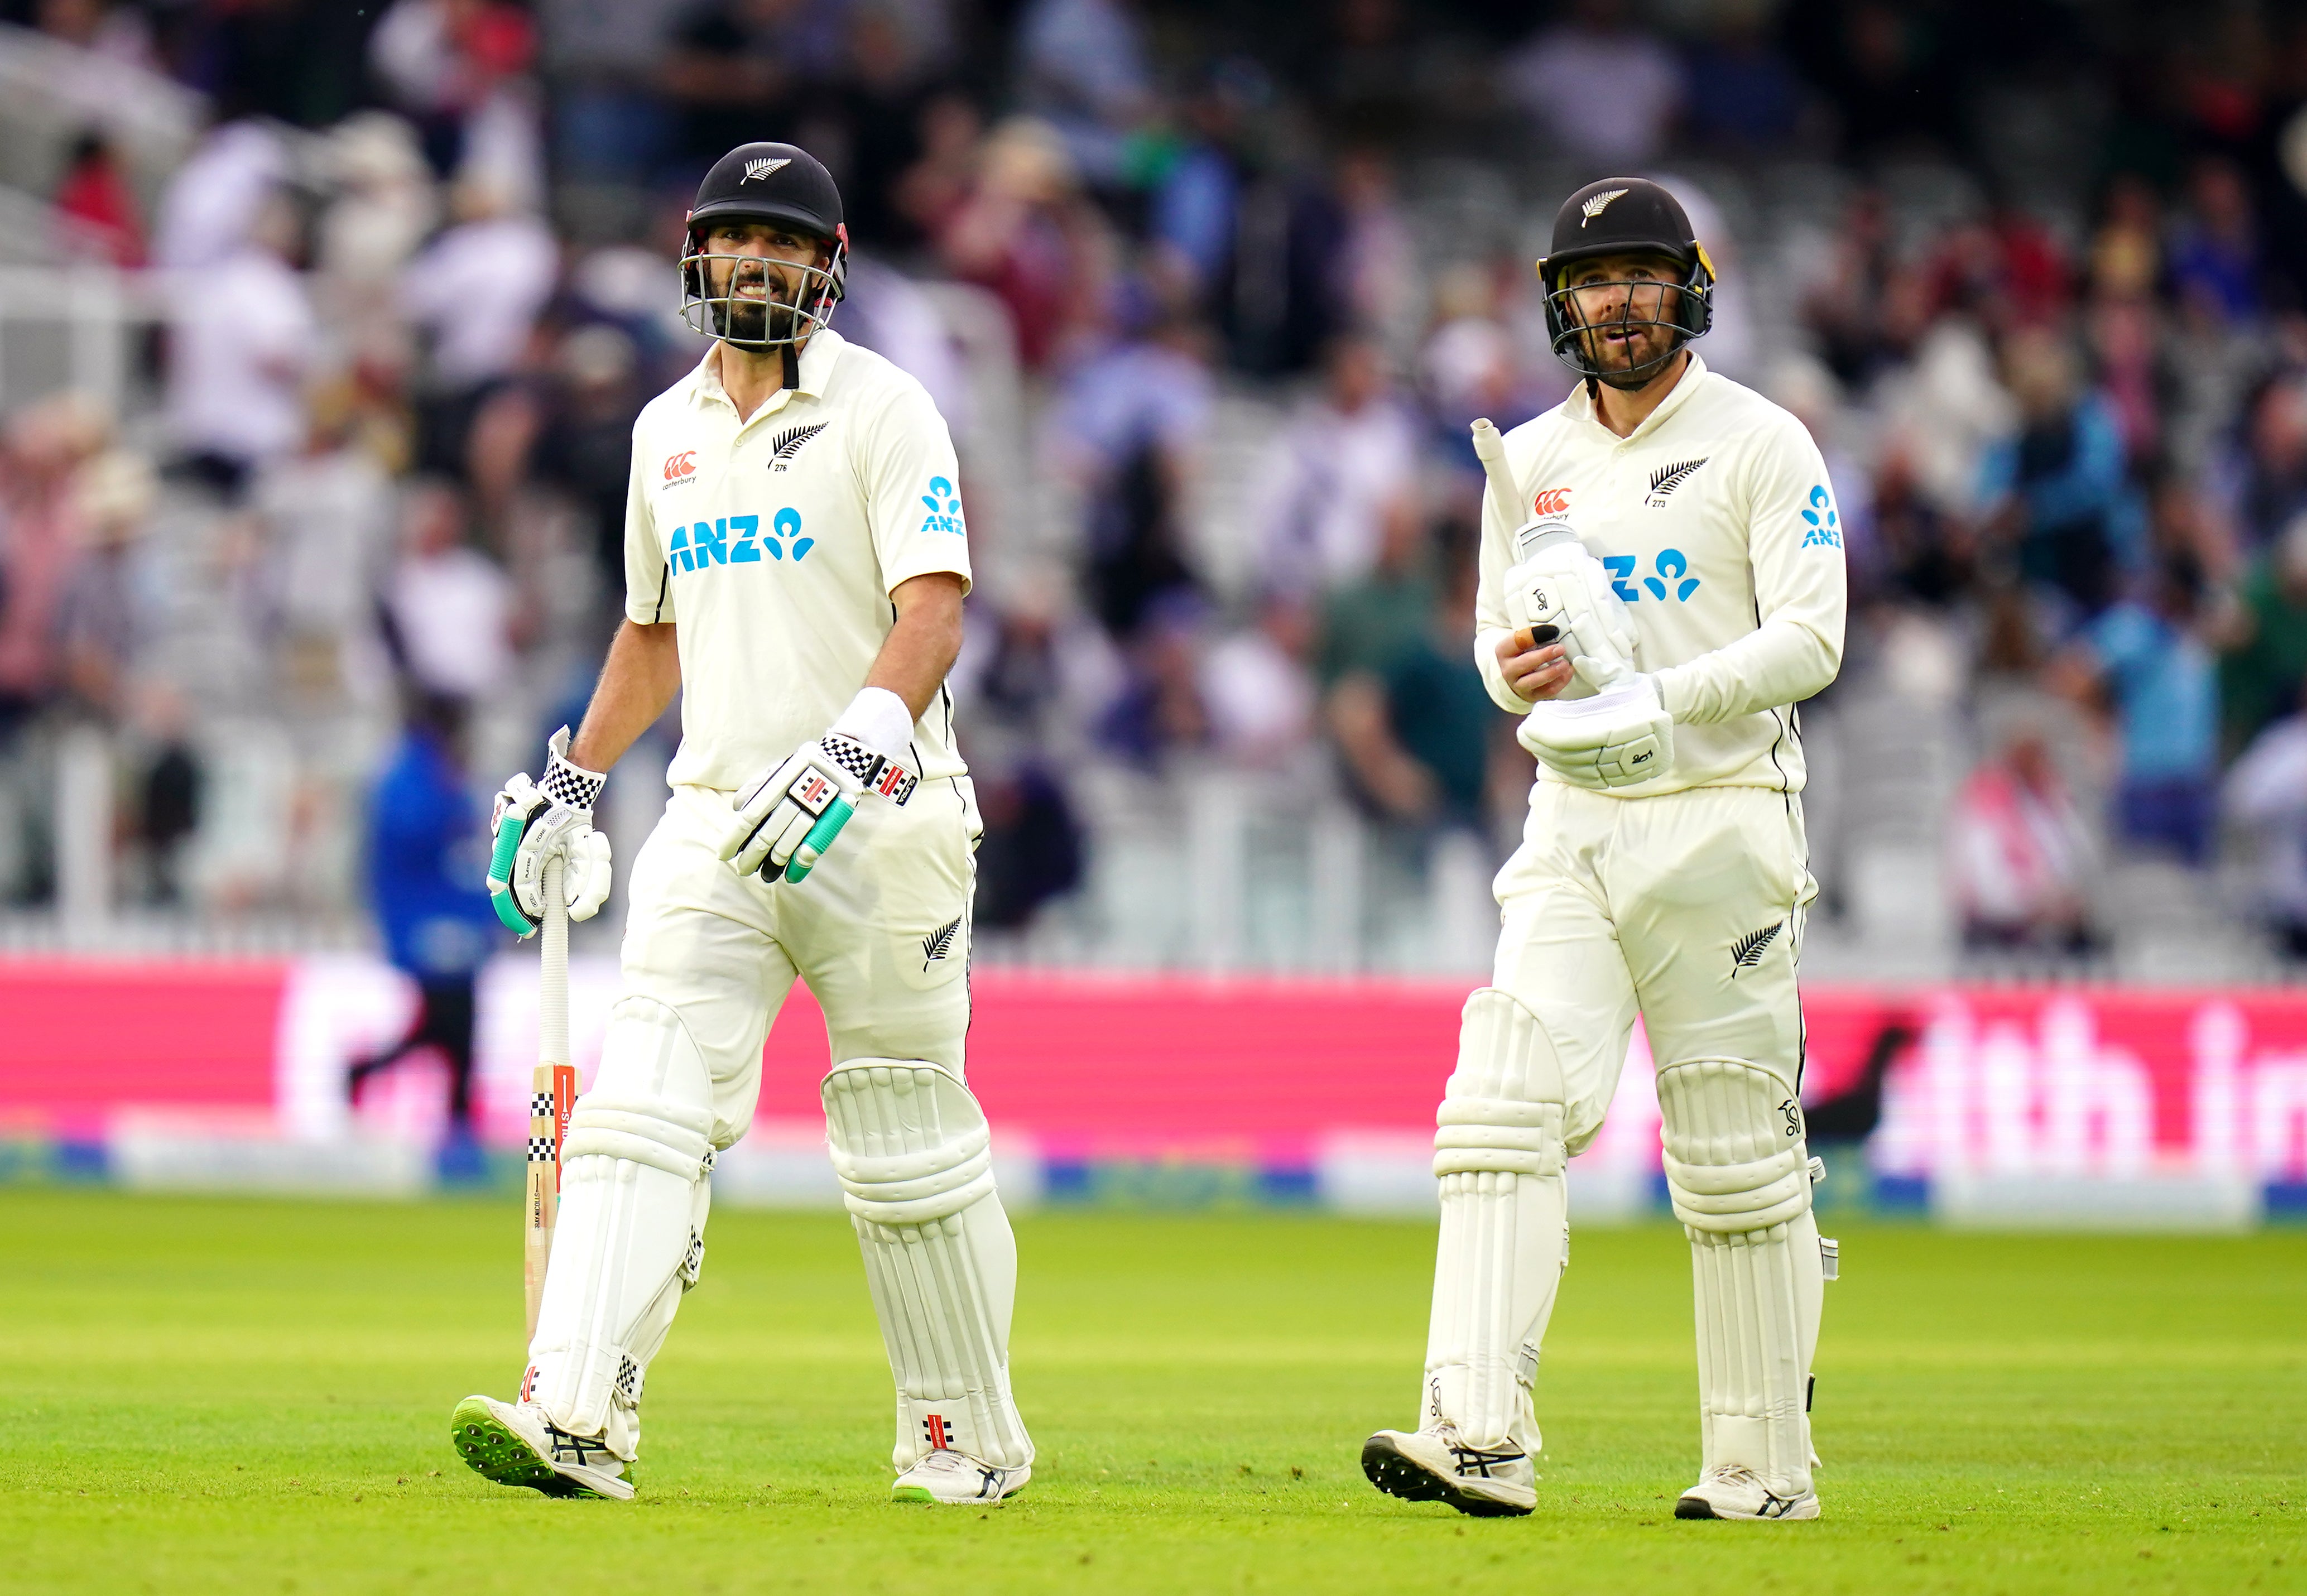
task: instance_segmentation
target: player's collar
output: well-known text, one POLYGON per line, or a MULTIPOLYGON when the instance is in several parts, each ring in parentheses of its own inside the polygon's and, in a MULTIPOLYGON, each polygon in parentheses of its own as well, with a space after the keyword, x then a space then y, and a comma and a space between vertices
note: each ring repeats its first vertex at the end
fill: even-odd
POLYGON ((1573 416, 1588 422, 1611 437, 1613 442, 1633 442, 1661 425, 1666 419, 1689 401, 1708 372, 1702 359, 1694 349, 1690 349, 1688 361, 1676 385, 1635 430, 1624 440, 1618 440, 1599 420, 1589 385, 1582 382, 1565 402, 1567 412, 1573 416))
MULTIPOLYGON (((845 339, 828 326, 814 333, 803 348, 797 362, 797 388, 781 391, 756 411, 756 416, 776 411, 797 395, 822 399, 845 339)), ((721 346, 717 341, 710 346, 690 377, 691 403, 713 401, 730 404, 718 374, 716 354, 721 346)))

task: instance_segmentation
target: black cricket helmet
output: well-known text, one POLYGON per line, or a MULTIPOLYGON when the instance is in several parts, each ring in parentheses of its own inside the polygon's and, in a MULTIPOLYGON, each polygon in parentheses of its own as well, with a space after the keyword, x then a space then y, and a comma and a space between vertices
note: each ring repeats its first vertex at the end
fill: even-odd
POLYGON ((1703 335, 1711 326, 1715 271, 1680 202, 1665 188, 1644 178, 1617 176, 1591 184, 1573 193, 1556 217, 1548 254, 1535 264, 1541 281, 1548 336, 1556 355, 1582 377, 1620 387, 1640 387, 1690 339, 1703 335), (1625 288, 1622 308, 1610 326, 1665 328, 1671 335, 1662 354, 1626 367, 1605 368, 1599 365, 1599 336, 1582 319, 1565 279, 1578 262, 1629 253, 1653 254, 1676 263, 1677 276, 1668 281, 1596 282, 1584 287, 1625 288))
POLYGON ((693 330, 746 348, 762 349, 795 346, 828 322, 834 307, 845 296, 848 243, 838 186, 823 164, 795 145, 759 141, 736 147, 716 162, 700 184, 687 219, 687 242, 680 265, 683 318, 693 330), (823 241, 829 253, 821 264, 781 263, 785 271, 773 276, 759 257, 741 256, 717 287, 711 278, 708 244, 715 223, 733 219, 783 225, 823 241), (739 293, 746 285, 763 288, 760 299, 739 293), (785 281, 793 285, 790 300, 778 296, 785 281))

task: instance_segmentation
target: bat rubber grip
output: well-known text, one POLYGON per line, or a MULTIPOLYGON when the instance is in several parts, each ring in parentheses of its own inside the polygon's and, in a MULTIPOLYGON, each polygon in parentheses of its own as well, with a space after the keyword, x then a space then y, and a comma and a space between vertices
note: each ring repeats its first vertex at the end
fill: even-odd
POLYGON ((798 883, 806 878, 815 863, 832 845, 854 811, 852 804, 846 799, 836 799, 819 819, 794 851, 785 870, 784 878, 787 883, 798 883))

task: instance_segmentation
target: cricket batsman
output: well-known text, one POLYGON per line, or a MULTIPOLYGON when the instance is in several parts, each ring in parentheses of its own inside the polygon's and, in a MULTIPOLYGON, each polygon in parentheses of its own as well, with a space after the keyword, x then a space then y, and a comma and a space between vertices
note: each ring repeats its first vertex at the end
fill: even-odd
POLYGON ((1597 1135, 1640 1014, 1655 1061, 1668 1194, 1692 1246, 1699 1376, 1700 1472, 1675 1509, 1678 1518, 1815 1519, 1808 1402, 1826 1266, 1810 1206, 1821 1166, 1808 1156, 1798 1096, 1804 1043, 1795 972, 1811 880, 1799 795, 1805 769, 1796 706, 1836 676, 1845 630, 1844 555, 1833 495, 1818 449, 1791 414, 1706 368, 1688 345, 1710 326, 1712 268, 1679 202, 1656 183, 1614 177, 1579 189, 1560 210, 1539 272, 1553 348, 1584 381, 1563 404, 1499 438, 1479 422, 1475 440, 1491 476, 1481 550, 1476 658, 1495 701, 1522 718, 1518 738, 1539 762, 1523 839, 1495 883, 1503 919, 1492 982, 1469 999, 1435 1139, 1442 1222, 1418 1427, 1377 1432, 1364 1445, 1364 1472, 1380 1490, 1481 1515, 1528 1514, 1536 1504, 1534 1386, 1546 1326, 1567 1256, 1565 1163, 1597 1135))
POLYGON ((576 740, 554 736, 541 781, 515 776, 498 798, 499 826, 519 834, 506 880, 491 881, 502 918, 524 933, 539 920, 545 863, 561 855, 573 918, 596 913, 609 889, 606 847, 590 821, 606 772, 681 691, 683 730, 665 812, 632 866, 622 982, 592 1088, 577 1101, 565 1141, 558 1227, 519 1401, 468 1397, 454 1413, 453 1442, 485 1477, 557 1495, 632 1497, 646 1375, 703 1259, 710 1170, 754 1115, 766 1034, 796 976, 806 980, 826 1015, 832 1067, 820 1085, 830 1145, 896 1383, 894 1497, 909 1502, 998 1504, 1026 1485, 1034 1450, 1012 1399, 1007 1362, 1016 1252, 990 1167, 988 1123, 964 1078, 973 850, 982 828, 945 682, 958 649, 971 571, 955 453, 944 421, 917 381, 828 327, 845 285, 848 241, 839 192, 824 165, 793 145, 757 142, 722 157, 699 188, 679 268, 685 320, 713 344, 693 372, 648 405, 635 423, 626 528, 625 614, 576 740))

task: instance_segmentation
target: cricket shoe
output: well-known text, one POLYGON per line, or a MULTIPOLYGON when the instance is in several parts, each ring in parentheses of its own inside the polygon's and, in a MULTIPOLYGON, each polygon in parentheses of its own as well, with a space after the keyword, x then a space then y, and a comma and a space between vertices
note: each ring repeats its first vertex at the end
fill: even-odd
POLYGON ((1535 1470, 1528 1455, 1517 1448, 1488 1450, 1465 1446, 1454 1425, 1445 1425, 1437 1429, 1406 1432, 1381 1430, 1369 1437, 1361 1452, 1363 1472, 1378 1490, 1411 1501, 1443 1501, 1464 1514, 1478 1516, 1517 1516, 1530 1514, 1535 1506, 1535 1470))
POLYGON ((1707 1471, 1699 1482, 1680 1497, 1674 1510, 1677 1519, 1772 1520, 1815 1520, 1821 1515, 1817 1493, 1809 1489, 1791 1497, 1775 1494, 1750 1470, 1737 1465, 1721 1465, 1707 1471))
POLYGON ((892 1501, 956 1505, 1000 1505, 1025 1488, 1031 1477, 1031 1467, 997 1468, 956 1450, 936 1449, 897 1477, 892 1487, 892 1501))
POLYGON ((507 1403, 476 1394, 458 1403, 452 1417, 451 1442, 473 1470, 496 1483, 530 1488, 551 1497, 631 1499, 635 1493, 632 1465, 612 1454, 596 1438, 575 1437, 552 1425, 541 1404, 507 1403))

